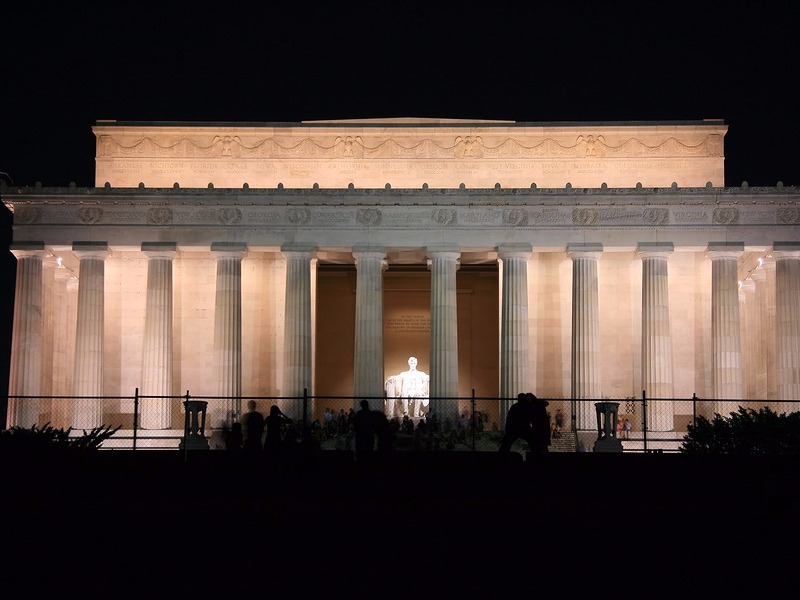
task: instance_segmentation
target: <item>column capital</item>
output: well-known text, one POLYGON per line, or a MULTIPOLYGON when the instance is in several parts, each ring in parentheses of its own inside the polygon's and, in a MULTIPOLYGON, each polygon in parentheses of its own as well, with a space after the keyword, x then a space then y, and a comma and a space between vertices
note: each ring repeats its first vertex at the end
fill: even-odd
POLYGON ((288 243, 281 246, 281 253, 286 257, 305 258, 309 260, 316 257, 317 247, 312 245, 300 243, 288 243))
POLYGON ((11 244, 10 249, 11 253, 18 259, 32 257, 39 257, 43 258, 46 255, 44 242, 30 241, 24 241, 11 244))
POLYGON ((426 251, 428 256, 435 255, 439 255, 452 254, 456 255, 456 258, 460 257, 461 252, 461 248, 456 245, 432 245, 426 247, 426 251))
POLYGON ((772 257, 777 260, 782 259, 796 259, 800 258, 800 243, 792 242, 774 242, 771 254, 772 257))
POLYGON ((358 264, 359 260, 367 260, 371 259, 376 260, 384 260, 386 256, 386 249, 382 247, 368 246, 354 246, 352 249, 352 254, 354 258, 356 265, 358 264))
POLYGON ((79 242, 74 242, 72 248, 73 254, 80 259, 96 259, 105 260, 110 254, 110 250, 106 241, 81 241, 79 242))
POLYGON ((580 259, 586 259, 599 260, 603 252, 603 245, 599 243, 574 243, 567 246, 566 252, 569 258, 573 260, 580 259))
POLYGON ((767 272, 774 272, 776 269, 776 261, 774 256, 771 254, 762 259, 761 266, 760 268, 767 272))
POLYGON ((173 242, 143 242, 141 246, 141 251, 146 254, 148 259, 156 259, 160 258, 167 259, 174 259, 177 255, 177 243, 173 242))
POLYGON ((387 249, 386 247, 381 245, 363 244, 354 244, 351 250, 354 255, 358 253, 380 253, 385 256, 387 249))
POLYGON ((502 259, 521 258, 528 259, 532 253, 532 244, 503 244, 497 246, 498 258, 502 259))
POLYGON ((667 259, 674 251, 674 245, 670 242, 640 242, 637 247, 637 253, 640 259, 659 258, 667 259))
POLYGON ((210 250, 215 259, 229 258, 242 259, 247 253, 247 244, 236 242, 212 242, 210 250))
POLYGON ((744 251, 744 244, 741 242, 709 242, 706 252, 706 254, 711 260, 726 259, 737 259, 744 251))

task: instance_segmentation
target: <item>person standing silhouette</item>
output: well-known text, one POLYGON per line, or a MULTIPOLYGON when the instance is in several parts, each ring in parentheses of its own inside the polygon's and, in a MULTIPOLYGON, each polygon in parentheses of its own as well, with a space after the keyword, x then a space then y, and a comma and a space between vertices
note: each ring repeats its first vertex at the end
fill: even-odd
POLYGON ((263 415, 256 410, 256 402, 252 400, 247 402, 248 412, 243 415, 242 419, 244 438, 244 450, 248 452, 260 452, 263 450, 262 439, 265 423, 263 415))
POLYGON ((360 410, 356 412, 354 421, 355 447, 356 457, 361 458, 374 451, 375 435, 375 420, 367 400, 360 401, 360 410))
POLYGON ((519 393, 515 404, 510 407, 506 419, 505 432, 500 445, 499 452, 505 454, 509 453, 512 445, 518 439, 522 439, 526 441, 531 449, 536 445, 533 429, 531 423, 532 409, 527 393, 519 393))
POLYGON ((285 416, 277 405, 273 405, 270 409, 269 415, 265 420, 266 430, 266 434, 264 447, 265 451, 273 455, 280 454, 282 440, 281 431, 283 423, 290 423, 292 420, 285 416))
POLYGON ((547 400, 539 399, 532 393, 528 393, 527 398, 530 408, 530 418, 532 433, 532 442, 528 441, 532 453, 536 455, 540 455, 548 453, 548 448, 551 442, 550 418, 545 408, 550 404, 547 400))

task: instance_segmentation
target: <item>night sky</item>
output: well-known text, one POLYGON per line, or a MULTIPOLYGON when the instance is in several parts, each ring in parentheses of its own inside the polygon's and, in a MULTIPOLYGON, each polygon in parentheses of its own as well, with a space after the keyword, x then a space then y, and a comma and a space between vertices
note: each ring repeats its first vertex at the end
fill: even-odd
MULTIPOLYGON (((696 120, 721 117, 730 126, 725 143, 727 185, 800 185, 800 124, 796 89, 800 40, 788 8, 766 10, 766 4, 729 2, 724 10, 705 8, 696 3, 649 3, 551 2, 542 7, 532 2, 445 5, 432 2, 302 3, 273 7, 266 2, 142 3, 95 4, 26 2, 3 7, 0 37, 0 171, 8 174, 14 185, 93 186, 95 146, 90 126, 97 120, 287 122, 320 119, 410 116, 530 121, 696 120)), ((0 207, 0 396, 6 390, 13 295, 14 258, 6 251, 11 239, 11 215, 0 207)))

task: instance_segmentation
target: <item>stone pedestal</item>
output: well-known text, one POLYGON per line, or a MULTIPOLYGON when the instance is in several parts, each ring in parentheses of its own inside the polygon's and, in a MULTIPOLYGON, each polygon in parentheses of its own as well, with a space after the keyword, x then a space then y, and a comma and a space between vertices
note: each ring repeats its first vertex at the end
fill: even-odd
MULTIPOLYGON (((599 313, 597 265, 602 253, 602 244, 576 244, 568 246, 567 253, 573 264, 572 287, 572 330, 571 395, 574 400, 601 398, 599 344, 599 313)), ((593 416, 589 403, 579 402, 577 406, 577 429, 593 429, 593 416)))
POLYGON ((6 424, 8 428, 15 426, 27 428, 38 424, 40 399, 36 398, 16 398, 12 396, 39 396, 41 392, 42 370, 43 296, 43 260, 46 254, 43 243, 35 242, 13 244, 11 250, 17 260, 15 295, 7 419, 6 424))
POLYGON ((619 403, 613 402, 599 402, 594 404, 598 435, 593 447, 593 452, 623 452, 622 442, 616 436, 616 428, 618 416, 619 403))
POLYGON ((209 450, 210 448, 207 438, 205 436, 205 430, 208 402, 188 400, 184 402, 185 417, 184 436, 179 445, 179 450, 209 450))
POLYGON ((104 341, 105 261, 109 254, 108 245, 104 242, 80 242, 73 245, 73 252, 80 261, 74 371, 74 395, 78 397, 75 401, 72 425, 76 430, 89 430, 103 425, 103 392, 104 341))

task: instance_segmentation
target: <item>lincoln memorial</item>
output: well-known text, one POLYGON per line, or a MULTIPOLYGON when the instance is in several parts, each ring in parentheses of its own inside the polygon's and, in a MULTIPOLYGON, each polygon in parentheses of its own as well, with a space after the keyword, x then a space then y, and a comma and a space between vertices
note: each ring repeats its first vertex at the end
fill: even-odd
MULTIPOLYGON (((83 429, 118 422, 131 410, 126 403, 97 400, 143 394, 138 425, 147 430, 183 430, 180 395, 209 396, 209 425, 216 429, 241 415, 242 397, 274 398, 286 414, 298 416, 305 394, 313 417, 347 397, 348 409, 367 397, 375 410, 384 410, 388 380, 409 369, 410 356, 426 376, 426 407, 453 421, 469 407, 472 394, 501 429, 506 409, 520 391, 562 401, 568 412, 573 399, 651 398, 646 420, 651 431, 685 431, 692 407, 668 399, 699 397, 711 401, 711 411, 734 409, 739 402, 800 399, 800 188, 774 187, 725 186, 723 120, 645 122, 541 123, 402 118, 292 123, 182 123, 97 121, 95 188, 3 187, 2 200, 14 215, 13 244, 17 273, 7 426, 51 423, 83 429)), ((577 429, 595 429, 594 406, 577 404, 577 429)))

